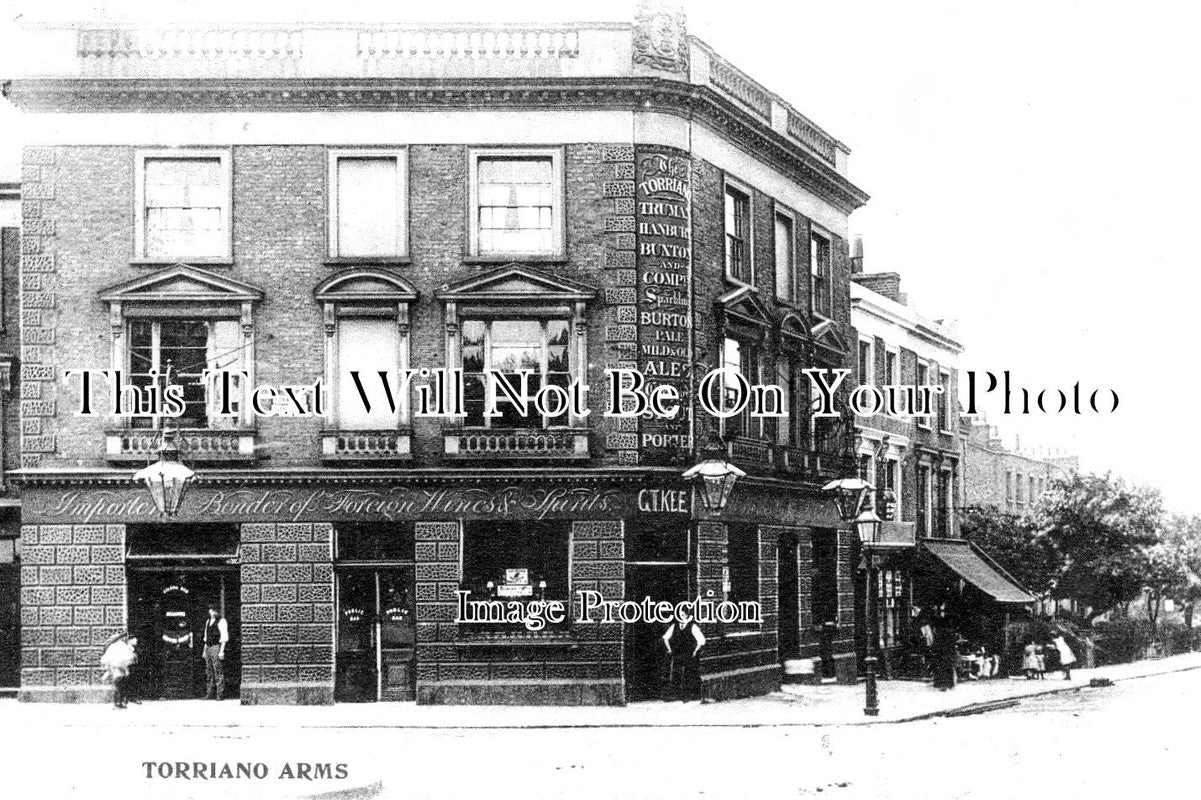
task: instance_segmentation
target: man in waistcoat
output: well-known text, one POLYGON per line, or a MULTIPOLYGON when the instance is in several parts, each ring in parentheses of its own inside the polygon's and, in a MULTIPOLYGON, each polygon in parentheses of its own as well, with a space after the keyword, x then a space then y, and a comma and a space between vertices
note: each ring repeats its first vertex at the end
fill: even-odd
POLYGON ((703 692, 700 674, 700 650, 705 644, 706 639, 700 627, 687 611, 681 611, 677 620, 670 624, 662 638, 666 648, 670 665, 669 684, 672 696, 684 702, 702 699, 703 692))
POLYGON ((206 668, 206 699, 223 700, 225 684, 224 660, 229 637, 228 623, 216 606, 209 606, 203 637, 204 646, 203 657, 206 668))

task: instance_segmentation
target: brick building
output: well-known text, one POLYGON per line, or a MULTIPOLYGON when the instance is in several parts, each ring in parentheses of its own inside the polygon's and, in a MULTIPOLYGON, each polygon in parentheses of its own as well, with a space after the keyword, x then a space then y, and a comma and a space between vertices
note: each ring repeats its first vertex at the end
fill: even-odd
MULTIPOLYGON (((975 545, 960 538, 956 511, 963 506, 967 483, 964 450, 971 424, 960 416, 958 358, 963 350, 950 324, 924 316, 910 304, 897 272, 863 272, 863 244, 856 240, 851 275, 851 317, 858 336, 858 384, 865 385, 942 388, 923 407, 909 408, 907 400, 899 401, 898 414, 882 413, 856 418, 859 474, 876 487, 874 501, 882 522, 879 549, 885 553, 874 588, 864 580, 857 584, 856 603, 862 609, 869 592, 876 591, 876 637, 888 674, 920 675, 922 646, 915 635, 935 611, 954 617, 959 633, 971 641, 999 651, 1003 645, 1003 623, 1007 611, 1019 610, 1034 599, 975 545)), ((869 640, 861 628, 860 648, 869 640)))
POLYGON ((705 626, 704 692, 719 699, 777 688, 783 659, 820 658, 828 674, 854 680, 853 535, 819 487, 854 471, 851 419, 811 419, 803 367, 852 365, 847 218, 867 197, 846 179, 846 147, 685 31, 683 16, 644 7, 633 24, 420 28, 400 26, 153 30, 90 26, 28 28, 42 70, 6 85, 35 138, 24 151, 21 466, 12 476, 22 489, 22 699, 85 700, 102 698, 97 646, 123 627, 141 633, 143 691, 150 696, 195 696, 197 616, 210 601, 221 605, 234 630, 228 669, 244 703, 325 703, 337 700, 415 699, 419 702, 620 703, 655 696, 661 626, 570 620, 533 632, 520 625, 457 623, 456 594, 569 601, 588 588, 611 598, 759 600, 761 623, 705 626), (195 476, 176 517, 161 518, 131 472, 157 457, 162 419, 80 415, 80 378, 62 380, 64 369, 123 369, 127 383, 149 388, 169 366, 185 393, 179 444, 195 476), (719 364, 786 389, 784 418, 728 417, 718 430, 731 461, 746 471, 721 514, 707 513, 681 475, 717 423, 693 404, 698 377, 719 364), (484 369, 529 369, 540 387, 587 380, 590 414, 485 416, 476 376, 484 369), (447 421, 417 414, 418 392, 402 393, 394 410, 377 386, 368 411, 348 374, 439 367, 464 369, 466 418, 447 421), (603 417, 604 369, 630 366, 680 388, 686 411, 673 420, 603 417), (329 413, 317 418, 311 387, 273 417, 251 414, 248 389, 259 384, 310 386, 324 379, 329 413), (246 370, 227 410, 197 376, 203 366, 246 370))
POLYGON ((1012 447, 1005 446, 996 428, 981 418, 973 423, 965 443, 965 470, 967 474, 965 505, 977 507, 994 507, 1010 513, 1023 514, 1031 512, 1054 479, 1066 476, 1079 469, 1078 456, 1057 452, 1034 452, 1022 449, 1019 438, 1012 447))

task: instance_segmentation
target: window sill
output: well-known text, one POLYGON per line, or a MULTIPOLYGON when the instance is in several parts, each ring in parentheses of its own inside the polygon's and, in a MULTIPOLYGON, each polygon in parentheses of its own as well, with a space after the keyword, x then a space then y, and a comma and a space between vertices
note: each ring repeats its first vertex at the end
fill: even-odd
POLYGON ((511 254, 472 254, 464 255, 462 260, 464 264, 505 264, 517 262, 531 264, 535 263, 544 264, 565 264, 569 260, 566 254, 528 254, 515 253, 511 254))
POLYGON ((131 259, 131 265, 137 267, 168 267, 182 264, 199 267, 232 267, 234 263, 233 257, 181 257, 135 257, 131 259))
POLYGON ((367 256, 355 257, 349 256, 327 257, 323 263, 330 267, 367 266, 379 266, 383 267, 394 266, 409 266, 412 262, 408 255, 400 255, 396 256, 377 256, 373 257, 367 256))

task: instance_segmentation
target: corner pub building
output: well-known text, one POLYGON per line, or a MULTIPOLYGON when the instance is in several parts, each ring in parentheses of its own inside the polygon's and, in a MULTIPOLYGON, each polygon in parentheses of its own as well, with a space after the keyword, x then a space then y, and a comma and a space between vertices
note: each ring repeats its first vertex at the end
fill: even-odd
POLYGON ((217 604, 230 622, 229 687, 245 704, 409 700, 421 703, 618 704, 659 697, 662 626, 568 620, 533 632, 521 625, 456 623, 456 596, 572 600, 583 589, 611 598, 759 600, 761 623, 704 625, 703 692, 718 700, 778 689, 785 661, 811 665, 815 678, 855 680, 853 584, 858 542, 820 486, 855 474, 851 418, 811 419, 806 366, 851 367, 846 219, 867 197, 846 179, 846 147, 687 32, 678 10, 641 4, 632 23, 472 27, 321 25, 159 29, 30 24, 24 35, 39 57, 4 87, 32 133, 24 153, 21 282, 21 468, 10 475, 21 491, 21 700, 100 701, 109 695, 96 662, 106 638, 127 628, 140 636, 139 688, 144 697, 187 698, 204 694, 200 651, 206 605, 217 604), (715 419, 690 405, 676 420, 603 417, 604 369, 632 366, 694 398, 697 377, 720 364, 785 389, 784 417, 715 419), (94 395, 104 414, 80 417, 81 381, 66 369, 121 369, 127 384, 148 388, 167 367, 186 394, 176 442, 193 477, 177 515, 162 517, 132 473, 158 458, 163 420, 112 416, 101 386, 94 395), (349 376, 410 368, 461 367, 467 378, 466 417, 449 421, 414 415, 414 397, 364 408, 349 376), (483 417, 478 375, 487 369, 532 369, 537 386, 586 379, 591 415, 483 417), (744 472, 721 511, 708 511, 682 473, 700 459, 707 439, 744 472), (320 378, 328 389, 329 413, 314 418, 310 391, 262 416, 250 412, 249 389, 263 384, 310 386, 320 378), (219 415, 198 376, 206 366, 244 370, 231 416, 219 415))

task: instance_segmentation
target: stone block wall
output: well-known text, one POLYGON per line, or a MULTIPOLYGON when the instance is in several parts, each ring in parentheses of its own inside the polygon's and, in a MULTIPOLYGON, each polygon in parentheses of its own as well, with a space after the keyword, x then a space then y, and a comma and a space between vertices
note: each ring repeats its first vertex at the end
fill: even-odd
POLYGON ((127 629, 127 587, 124 565, 125 531, 124 525, 22 525, 21 612, 21 701, 73 702, 106 701, 111 695, 111 689, 102 679, 103 670, 98 664, 108 638, 127 629))
POLYGON ((240 550, 242 675, 241 698, 243 704, 327 704, 333 702, 334 675, 334 590, 332 560, 332 523, 257 523, 242 525, 240 550))

